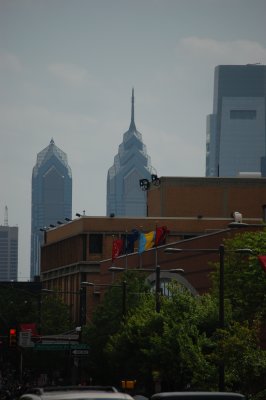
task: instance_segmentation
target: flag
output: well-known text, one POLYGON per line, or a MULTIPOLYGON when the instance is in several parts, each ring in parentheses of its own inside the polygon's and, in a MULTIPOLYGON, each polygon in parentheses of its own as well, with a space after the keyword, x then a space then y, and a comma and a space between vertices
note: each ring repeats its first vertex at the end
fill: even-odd
POLYGON ((134 245, 135 241, 139 238, 139 231, 135 229, 133 229, 130 234, 128 234, 126 235, 125 252, 126 254, 133 253, 134 251, 134 245))
POLYGON ((122 239, 116 239, 113 241, 112 252, 112 261, 120 255, 121 255, 123 250, 124 242, 122 239))
POLYGON ((139 239, 139 248, 138 252, 141 253, 153 247, 154 245, 155 235, 155 231, 151 231, 151 232, 145 234, 143 233, 140 234, 139 239))
POLYGON ((266 255, 260 255, 262 256, 258 256, 258 259, 262 268, 264 271, 265 273, 266 271, 266 255))
POLYGON ((161 227, 157 227, 156 229, 155 242, 155 246, 158 246, 164 244, 166 237, 169 233, 170 232, 165 225, 161 227))

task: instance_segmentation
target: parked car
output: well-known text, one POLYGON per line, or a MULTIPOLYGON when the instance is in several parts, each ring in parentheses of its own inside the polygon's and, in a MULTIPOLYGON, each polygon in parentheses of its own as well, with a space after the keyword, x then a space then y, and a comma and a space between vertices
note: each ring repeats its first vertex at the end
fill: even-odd
POLYGON ((223 392, 161 392, 163 393, 158 393, 154 394, 151 398, 151 400, 245 400, 245 396, 241 394, 237 393, 223 392))
POLYGON ((64 386, 58 387, 53 387, 36 388, 28 389, 27 392, 20 396, 19 400, 134 400, 129 394, 119 392, 117 389, 111 386, 64 386))

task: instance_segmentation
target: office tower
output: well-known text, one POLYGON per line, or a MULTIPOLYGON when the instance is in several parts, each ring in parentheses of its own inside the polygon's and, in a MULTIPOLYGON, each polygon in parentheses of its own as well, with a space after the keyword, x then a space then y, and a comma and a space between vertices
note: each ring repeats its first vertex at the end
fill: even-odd
POLYGON ((31 279, 40 274, 40 247, 43 242, 44 234, 40 229, 46 229, 57 224, 58 221, 64 221, 65 218, 71 218, 72 214, 72 177, 71 170, 68 164, 67 155, 55 145, 53 138, 49 145, 37 155, 37 161, 32 173, 32 205, 31 238, 31 279))
POLYGON ((114 165, 108 170, 107 181, 107 216, 113 215, 118 216, 147 216, 146 196, 146 192, 140 189, 139 179, 150 179, 152 172, 150 158, 147 154, 146 146, 142 143, 142 134, 136 128, 134 117, 134 90, 133 88, 131 102, 131 120, 129 128, 123 135, 123 141, 119 146, 118 153, 114 158, 114 165))
POLYGON ((4 225, 0 225, 0 281, 17 281, 18 271, 18 227, 12 227, 8 226, 7 211, 7 207, 5 207, 5 218, 4 225))
POLYGON ((258 175, 266 176, 266 70, 266 65, 248 64, 246 65, 223 65, 215 67, 214 82, 213 114, 207 117, 206 163, 206 176, 236 177, 243 175, 251 176, 258 175))

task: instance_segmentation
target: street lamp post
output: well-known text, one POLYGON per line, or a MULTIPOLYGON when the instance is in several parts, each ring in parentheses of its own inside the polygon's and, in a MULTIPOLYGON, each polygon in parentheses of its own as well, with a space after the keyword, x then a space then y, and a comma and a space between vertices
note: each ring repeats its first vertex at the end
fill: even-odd
MULTIPOLYGON (((224 263, 225 249, 223 244, 220 244, 219 249, 189 249, 171 248, 167 248, 163 251, 166 253, 194 252, 204 253, 219 253, 219 326, 222 330, 225 326, 224 317, 224 263)), ((219 366, 219 391, 224 391, 225 387, 225 366, 223 360, 219 366)), ((239 253, 244 254, 253 254, 252 250, 248 248, 241 249, 229 250, 227 252, 239 253)))
POLYGON ((224 327, 224 253, 225 255, 224 245, 221 244, 219 247, 219 320, 220 328, 223 329, 224 327))
MULTIPOLYGON (((155 272, 155 308, 157 313, 160 313, 161 305, 160 299, 161 293, 161 270, 160 265, 156 265, 156 266, 155 270, 154 268, 150 269, 146 268, 130 269, 130 271, 145 272, 155 272)), ((126 270, 125 268, 117 267, 113 266, 109 268, 109 271, 116 272, 122 272, 126 270)), ((184 270, 180 268, 175 268, 177 269, 165 270, 163 271, 165 272, 185 273, 184 272, 184 270)))
MULTIPOLYGON (((223 243, 219 247, 219 321, 220 329, 224 329, 224 256, 225 252, 223 243)), ((219 389, 220 391, 224 391, 225 385, 225 369, 224 360, 221 360, 219 366, 219 389)))
POLYGON ((161 301, 160 297, 161 293, 160 280, 160 266, 158 265, 156 265, 155 273, 156 275, 156 285, 155 289, 156 303, 156 312, 159 313, 161 308, 161 301))
POLYGON ((80 325, 81 327, 85 325, 86 325, 86 291, 86 287, 81 284, 81 286, 79 292, 80 299, 79 310, 79 319, 80 325))

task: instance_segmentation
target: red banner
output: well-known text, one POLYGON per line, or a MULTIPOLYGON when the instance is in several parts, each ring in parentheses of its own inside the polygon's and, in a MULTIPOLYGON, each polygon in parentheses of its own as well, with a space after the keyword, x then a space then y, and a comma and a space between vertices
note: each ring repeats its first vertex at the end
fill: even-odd
POLYGON ((112 254, 112 261, 120 255, 122 254, 124 242, 122 239, 117 239, 113 241, 112 254))
POLYGON ((258 259, 262 268, 264 271, 265 273, 266 271, 266 255, 260 255, 262 256, 258 256, 258 259))
POLYGON ((24 324, 20 324, 20 331, 23 332, 31 332, 32 336, 36 336, 37 334, 37 330, 36 323, 22 323, 24 324))

